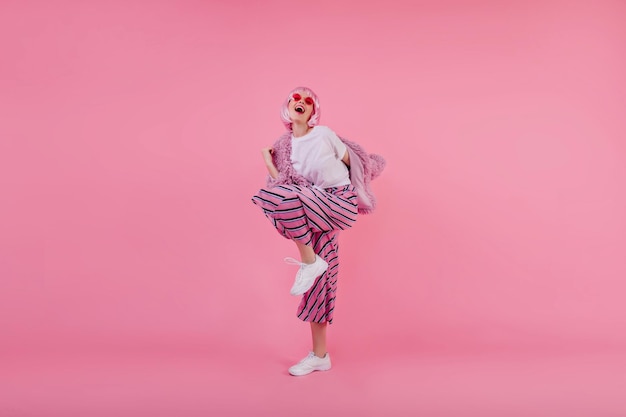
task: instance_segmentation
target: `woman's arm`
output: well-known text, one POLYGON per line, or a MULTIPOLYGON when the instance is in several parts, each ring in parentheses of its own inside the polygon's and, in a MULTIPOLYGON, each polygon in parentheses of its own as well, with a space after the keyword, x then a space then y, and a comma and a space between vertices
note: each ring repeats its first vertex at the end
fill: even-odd
POLYGON ((350 167, 350 158, 348 150, 347 149, 342 159, 342 162, 348 167, 350 167))
POLYGON ((272 159, 273 149, 274 148, 268 147, 262 149, 262 154, 267 168, 270 176, 275 180, 278 176, 278 171, 275 166, 272 159))

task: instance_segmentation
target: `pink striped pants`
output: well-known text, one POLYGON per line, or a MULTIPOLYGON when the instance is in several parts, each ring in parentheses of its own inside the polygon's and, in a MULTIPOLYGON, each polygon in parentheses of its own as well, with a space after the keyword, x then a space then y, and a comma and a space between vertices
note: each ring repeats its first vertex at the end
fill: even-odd
POLYGON ((283 237, 312 246, 315 252, 329 264, 328 268, 316 281, 310 290, 304 294, 298 308, 297 315, 301 320, 320 323, 327 322, 332 323, 337 288, 338 258, 338 231, 350 228, 357 219, 357 197, 352 185, 323 189, 293 185, 281 185, 267 189, 261 189, 251 200, 263 209, 265 215, 283 237))

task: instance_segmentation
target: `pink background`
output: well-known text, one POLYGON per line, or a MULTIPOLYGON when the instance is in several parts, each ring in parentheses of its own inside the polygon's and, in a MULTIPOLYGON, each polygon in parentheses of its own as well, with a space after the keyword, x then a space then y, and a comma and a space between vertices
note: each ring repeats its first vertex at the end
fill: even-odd
POLYGON ((0 3, 0 349, 0 415, 191 415, 290 414, 311 402, 312 391, 326 399, 308 406, 311 413, 330 409, 346 415, 422 412, 432 415, 584 415, 624 415, 626 374, 626 135, 626 3, 619 1, 315 1, 4 1, 0 3), (264 183, 265 171, 259 151, 283 132, 278 111, 286 93, 298 84, 312 87, 322 99, 322 123, 387 159, 387 169, 373 184, 380 207, 341 236, 341 268, 337 306, 328 339, 335 364, 333 371, 300 379, 286 377, 286 367, 309 348, 308 328, 295 317, 298 300, 287 295, 294 271, 281 258, 297 254, 293 245, 279 236, 249 199, 264 183))

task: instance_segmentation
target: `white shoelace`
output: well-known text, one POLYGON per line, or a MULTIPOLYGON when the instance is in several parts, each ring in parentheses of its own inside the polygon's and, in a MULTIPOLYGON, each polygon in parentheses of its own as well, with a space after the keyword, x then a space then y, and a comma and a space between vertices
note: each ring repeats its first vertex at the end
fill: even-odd
POLYGON ((297 265, 301 267, 306 265, 308 265, 295 259, 290 257, 285 257, 287 258, 284 258, 285 263, 290 264, 297 265))

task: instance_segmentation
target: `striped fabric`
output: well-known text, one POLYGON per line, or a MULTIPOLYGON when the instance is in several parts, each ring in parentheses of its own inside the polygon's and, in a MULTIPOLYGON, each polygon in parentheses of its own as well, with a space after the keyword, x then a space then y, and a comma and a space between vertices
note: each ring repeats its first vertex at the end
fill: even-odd
POLYGON ((311 289, 303 295, 297 314, 301 320, 320 323, 327 322, 332 323, 337 284, 338 262, 338 231, 350 228, 357 219, 357 197, 352 185, 323 189, 293 185, 281 185, 268 189, 261 189, 251 200, 263 209, 265 215, 283 237, 312 246, 315 252, 329 264, 328 268, 316 281, 311 289))

